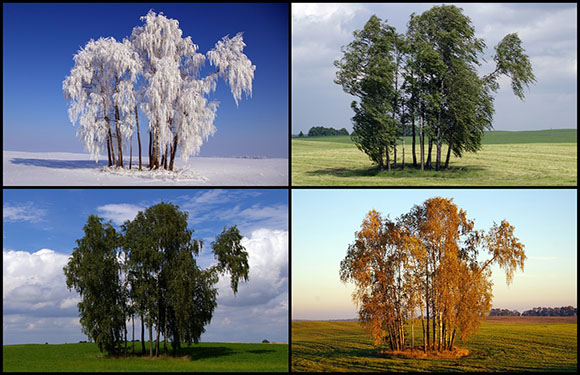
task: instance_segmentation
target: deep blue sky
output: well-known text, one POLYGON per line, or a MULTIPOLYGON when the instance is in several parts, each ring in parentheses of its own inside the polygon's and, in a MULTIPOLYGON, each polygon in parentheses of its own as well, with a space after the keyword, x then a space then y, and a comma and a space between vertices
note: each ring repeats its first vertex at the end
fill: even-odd
MULTIPOLYGON (((233 36, 238 32, 244 32, 245 53, 256 66, 252 97, 241 101, 237 109, 228 87, 223 81, 219 81, 217 90, 209 97, 220 102, 215 123, 218 132, 202 146, 200 156, 251 156, 288 157, 288 37, 289 4, 111 4, 3 4, 3 124, 3 150, 83 152, 82 147, 68 118, 67 105, 62 92, 62 82, 73 66, 73 55, 91 39, 112 36, 119 41, 131 35, 133 27, 142 25, 140 18, 151 9, 168 17, 178 20, 184 36, 191 36, 201 53, 206 53, 225 35, 233 36)), ((206 72, 212 71, 208 63, 206 72)))
POLYGON ((219 291, 218 305, 211 322, 201 340, 207 342, 260 342, 264 339, 279 342, 288 342, 288 189, 88 189, 6 189, 3 196, 3 344, 78 342, 87 338, 82 334, 78 321, 77 294, 67 291, 62 269, 80 238, 84 235, 83 228, 90 214, 97 214, 117 227, 126 220, 134 218, 137 212, 161 201, 174 203, 189 214, 189 228, 194 230, 194 238, 204 240, 204 245, 197 261, 203 269, 215 263, 210 244, 225 226, 237 225, 244 238, 242 242, 249 254, 250 280, 241 284, 236 297, 231 291, 228 277, 222 277, 217 286, 219 291))

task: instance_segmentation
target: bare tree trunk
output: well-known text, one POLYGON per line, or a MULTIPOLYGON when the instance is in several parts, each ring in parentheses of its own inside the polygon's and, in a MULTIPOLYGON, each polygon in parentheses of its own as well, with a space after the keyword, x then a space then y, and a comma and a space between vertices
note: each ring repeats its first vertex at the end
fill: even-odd
POLYGON ((107 136, 107 143, 108 161, 108 166, 111 167, 112 165, 111 145, 109 139, 107 136))
POLYGON ((415 151, 416 144, 415 146, 416 142, 415 136, 416 138, 415 121, 415 117, 413 113, 412 118, 412 151, 413 163, 413 167, 416 167, 417 165, 416 150, 415 151))
POLYGON ((423 315, 422 314, 421 318, 423 334, 423 347, 425 353, 427 349, 426 331, 425 322, 423 315))
POLYGON ((152 132, 153 131, 149 130, 149 168, 152 169, 153 167, 153 139, 152 132))
POLYGON ((134 355, 135 351, 135 332, 134 319, 134 315, 132 315, 132 348, 132 352, 134 355))
POLYGON ((160 327, 157 327, 156 338, 155 354, 158 358, 159 355, 160 343, 160 331, 161 331, 160 327))
POLYGON ((150 357, 154 356, 153 355, 153 330, 152 323, 150 320, 149 325, 149 329, 150 347, 149 345, 150 357))
POLYGON ((452 150, 454 133, 454 129, 452 129, 448 145, 448 147, 445 164, 445 169, 447 169, 449 165, 451 150, 452 150))
POLYGON ((162 159, 163 168, 166 170, 168 169, 168 153, 169 145, 166 145, 164 153, 162 159))
POLYGON ((404 171, 405 163, 405 140, 403 136, 402 143, 402 168, 404 171))
POLYGON ((176 154, 177 147, 178 141, 178 134, 176 133, 174 137, 173 144, 171 151, 170 161, 169 166, 169 170, 173 171, 174 165, 174 161, 176 154))
POLYGON ((442 313, 440 310, 439 315, 438 321, 439 325, 438 344, 439 351, 443 349, 442 342, 442 335, 443 331, 442 320, 442 313))
POLYGON ((426 317, 427 321, 426 330, 426 339, 427 345, 428 347, 430 343, 429 320, 429 285, 428 268, 428 264, 426 264, 426 317))
POLYGON ((413 352, 414 348, 414 336, 415 338, 414 331, 414 318, 412 319, 411 328, 411 349, 413 352))
POLYGON ((130 158, 129 169, 132 169, 132 135, 131 133, 130 142, 130 158))
POLYGON ((397 158, 397 149, 396 140, 395 138, 393 145, 394 154, 393 163, 393 168, 396 168, 397 158))
POLYGON ((389 147, 387 144, 385 147, 386 164, 386 168, 389 172, 391 169, 390 160, 389 151, 389 147))
POLYGON ((165 321, 164 339, 164 354, 167 355, 168 353, 168 334, 167 317, 165 321))
POLYGON ((427 168, 430 169, 432 168, 431 161, 432 148, 433 144, 433 140, 431 136, 429 136, 428 154, 427 160, 426 165, 427 163, 427 168))
POLYGON ((441 156, 441 130, 440 126, 438 126, 437 131, 437 138, 436 143, 437 141, 436 148, 436 170, 438 171, 440 170, 441 156))
POLYGON ((423 122, 424 120, 422 115, 421 113, 420 122, 420 135, 419 133, 420 141, 420 159, 421 169, 423 172, 424 168, 424 139, 423 122))
POLYGON ((116 165, 116 160, 113 143, 113 139, 111 130, 110 121, 108 117, 106 117, 106 119, 109 125, 108 128, 108 141, 110 145, 111 159, 112 164, 110 165, 116 165))
POLYGON ((121 137, 119 124, 120 120, 119 110, 117 105, 115 105, 115 115, 116 127, 116 131, 118 150, 118 166, 123 167, 122 142, 122 137, 121 137))
POLYGON ((137 105, 135 105, 135 115, 137 131, 138 146, 139 158, 139 169, 141 172, 142 168, 142 151, 139 126, 138 114, 137 105))
POLYGON ((143 315, 140 315, 141 321, 141 335, 142 351, 142 355, 145 355, 146 350, 145 343, 145 335, 144 322, 143 315))
POLYGON ((125 339, 124 352, 125 356, 127 355, 128 345, 128 332, 127 327, 126 320, 125 318, 124 331, 125 339))

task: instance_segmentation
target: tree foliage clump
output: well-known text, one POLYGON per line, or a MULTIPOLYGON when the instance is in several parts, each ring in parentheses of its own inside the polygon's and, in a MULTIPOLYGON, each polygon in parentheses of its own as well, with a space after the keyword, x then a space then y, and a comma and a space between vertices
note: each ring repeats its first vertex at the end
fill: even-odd
POLYGON ((423 350, 445 351, 454 349, 455 338, 459 336, 464 340, 476 332, 481 322, 491 309, 492 288, 490 264, 496 264, 505 270, 509 284, 517 267, 523 269, 526 258, 523 245, 514 235, 512 226, 504 219, 499 226, 495 224, 487 233, 474 229, 474 221, 467 218, 466 212, 458 208, 450 199, 435 197, 427 200, 393 221, 372 209, 366 216, 340 267, 340 277, 343 282, 353 282, 356 287, 353 297, 359 308, 359 321, 368 331, 377 346, 385 344, 395 351, 415 348, 414 325, 420 322, 423 334, 423 350), (479 263, 477 256, 485 248, 492 256, 487 262, 479 263), (405 337, 405 325, 411 325, 412 338, 405 337))
POLYGON ((348 136, 349 135, 348 131, 344 128, 338 130, 331 127, 315 126, 308 131, 308 135, 309 137, 318 136, 335 136, 344 135, 348 136))
POLYGON ((199 47, 191 41, 191 37, 183 37, 178 21, 150 11, 141 18, 145 25, 135 27, 129 37, 120 42, 111 37, 92 40, 74 56, 75 64, 62 84, 65 97, 70 103, 69 116, 73 124, 79 123, 78 135, 84 146, 96 161, 106 146, 109 166, 124 167, 123 153, 129 144, 129 167, 132 168, 132 155, 133 133, 137 135, 140 171, 142 167, 142 152, 138 108, 148 117, 149 142, 148 153, 150 168, 173 170, 175 157, 179 148, 183 161, 198 153, 203 142, 215 132, 214 120, 218 106, 217 101, 209 101, 207 96, 216 90, 217 80, 221 77, 229 86, 237 106, 243 94, 251 96, 255 67, 243 51, 245 45, 241 32, 232 38, 225 36, 205 55, 198 52, 199 47), (200 72, 206 60, 217 70, 202 78, 200 72))
POLYGON ((101 222, 101 218, 91 214, 84 228, 85 236, 80 239, 64 271, 69 289, 74 289, 81 295, 81 301, 78 305, 83 332, 98 344, 101 351, 113 354, 127 353, 127 322, 137 316, 141 319, 142 354, 145 354, 145 324, 149 332, 149 355, 160 355, 160 336, 164 337, 164 352, 168 351, 168 340, 172 341, 173 355, 180 347, 181 343, 197 343, 215 311, 218 291, 216 285, 221 274, 229 274, 233 291, 237 294, 239 282, 248 280, 249 274, 248 254, 241 242, 242 238, 236 225, 225 229, 211 245, 217 264, 203 270, 194 259, 200 254, 203 242, 192 238, 193 230, 187 228, 188 214, 180 211, 178 206, 167 203, 160 203, 138 213, 134 219, 124 223, 119 234, 111 224, 101 222))
POLYGON ((485 46, 484 40, 475 37, 475 30, 469 18, 462 13, 462 9, 452 5, 433 6, 420 15, 411 14, 406 34, 400 34, 385 21, 373 14, 361 30, 354 31, 354 40, 342 49, 343 57, 333 63, 337 68, 335 83, 341 85, 345 92, 359 99, 351 104, 353 111, 353 142, 381 169, 389 170, 397 161, 397 142, 403 142, 402 169, 405 165, 404 136, 411 134, 413 167, 443 169, 442 144, 449 146, 443 167, 448 168, 451 151, 458 158, 465 152, 479 151, 484 130, 492 129, 493 109, 493 94, 499 89, 498 78, 503 75, 510 77, 514 94, 524 100, 524 88, 536 82, 530 61, 516 32, 505 36, 495 48, 496 70, 483 77, 479 77, 477 71, 485 46), (416 154, 416 142, 419 142, 419 161, 416 154), (435 161, 430 157, 435 146, 435 161))

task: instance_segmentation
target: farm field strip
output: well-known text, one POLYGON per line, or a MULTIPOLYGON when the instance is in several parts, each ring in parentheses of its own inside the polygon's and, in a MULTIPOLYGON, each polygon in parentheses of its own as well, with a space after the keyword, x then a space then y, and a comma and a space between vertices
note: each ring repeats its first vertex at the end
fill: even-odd
MULTIPOLYGON (((577 372, 577 323, 533 323, 527 324, 484 321, 477 334, 464 343, 459 340, 456 346, 468 348, 470 352, 468 356, 457 359, 417 359, 389 356, 380 356, 366 333, 357 322, 292 321, 292 371, 299 371, 436 371, 568 371, 577 372)), ((420 345, 422 338, 419 325, 415 330, 416 345, 420 345)))
MULTIPOLYGON (((151 371, 230 372, 288 372, 288 344, 207 343, 202 343, 182 348, 181 353, 174 357, 143 357, 137 356, 125 358, 106 357, 99 350, 95 343, 79 343, 77 344, 49 345, 36 344, 3 346, 3 371, 29 371, 44 372, 55 371, 59 372, 70 371, 120 371, 147 372, 151 371)), ((141 352, 141 342, 136 342, 136 351, 141 352)))
MULTIPOLYGON (((421 171, 412 167, 412 147, 408 142, 405 146, 405 170, 378 171, 365 154, 358 150, 348 137, 322 137, 314 139, 292 139, 292 182, 293 186, 308 185, 339 185, 366 186, 388 185, 435 186, 439 185, 464 186, 552 186, 556 185, 573 186, 577 185, 577 144, 572 142, 546 143, 507 143, 484 144, 478 153, 465 153, 461 159, 451 155, 449 170, 438 171, 421 171)), ((402 159, 402 146, 398 146, 397 155, 398 164, 402 159)), ((447 147, 442 146, 442 159, 444 163, 447 147)), ((435 160, 435 150, 432 150, 432 160, 435 160)))

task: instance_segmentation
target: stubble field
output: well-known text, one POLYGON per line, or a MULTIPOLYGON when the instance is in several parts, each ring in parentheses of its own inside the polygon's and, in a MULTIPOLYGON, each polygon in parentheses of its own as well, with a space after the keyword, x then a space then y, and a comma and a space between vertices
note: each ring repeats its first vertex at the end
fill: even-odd
MULTIPOLYGON (((405 153, 405 170, 380 171, 363 152, 359 151, 349 136, 292 138, 292 186, 299 186, 494 186, 577 186, 577 132, 575 129, 557 130, 509 132, 501 131, 487 132, 484 137, 482 149, 476 153, 465 153, 461 159, 451 155, 449 169, 440 171, 422 171, 412 167, 412 150, 410 138, 406 138, 405 153)), ((397 154, 398 164, 402 159, 402 146, 398 145, 397 154)), ((445 160, 447 148, 444 144, 442 150, 442 159, 445 160)), ((431 156, 435 160, 435 146, 431 156)), ((417 144, 417 159, 419 156, 419 149, 417 144)))
MULTIPOLYGON (((357 322, 317 321, 292 321, 292 360, 291 367, 293 371, 372 372, 451 372, 482 371, 486 372, 507 371, 513 372, 532 371, 544 371, 577 372, 577 323, 571 323, 569 319, 564 323, 557 319, 553 321, 546 319, 541 320, 524 318, 522 319, 505 319, 498 321, 487 320, 483 323, 477 334, 464 343, 460 341, 455 346, 469 349, 469 355, 456 359, 416 359, 384 355, 379 355, 370 338, 357 322)), ((421 341, 421 329, 416 327, 415 340, 421 341)))

